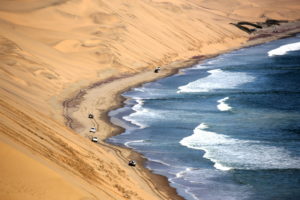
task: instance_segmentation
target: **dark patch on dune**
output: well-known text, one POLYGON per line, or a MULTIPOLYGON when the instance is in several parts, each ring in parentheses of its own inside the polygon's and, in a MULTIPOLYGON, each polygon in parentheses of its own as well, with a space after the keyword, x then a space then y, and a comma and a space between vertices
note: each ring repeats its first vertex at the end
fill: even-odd
POLYGON ((258 30, 258 29, 262 29, 266 27, 277 26, 281 25, 281 23, 288 23, 288 21, 286 20, 282 20, 268 19, 264 22, 253 22, 255 23, 245 21, 241 21, 237 23, 230 23, 230 24, 235 26, 241 30, 249 34, 250 34, 258 30), (250 28, 246 26, 254 27, 252 28, 250 28))

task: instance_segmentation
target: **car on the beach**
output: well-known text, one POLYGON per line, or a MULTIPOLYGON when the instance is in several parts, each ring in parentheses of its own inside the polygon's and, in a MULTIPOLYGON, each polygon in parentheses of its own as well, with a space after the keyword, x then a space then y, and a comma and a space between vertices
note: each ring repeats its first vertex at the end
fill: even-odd
POLYGON ((96 137, 92 137, 91 141, 97 143, 98 142, 98 138, 96 137))
POLYGON ((136 162, 132 160, 130 160, 128 164, 130 166, 136 167, 134 166, 136 166, 136 162))
POLYGON ((93 114, 89 114, 88 117, 88 118, 93 119, 94 118, 93 114))
POLYGON ((95 133, 96 132, 96 128, 94 127, 93 126, 90 130, 90 132, 95 133))
POLYGON ((156 67, 154 71, 154 73, 158 73, 161 69, 160 67, 156 67))

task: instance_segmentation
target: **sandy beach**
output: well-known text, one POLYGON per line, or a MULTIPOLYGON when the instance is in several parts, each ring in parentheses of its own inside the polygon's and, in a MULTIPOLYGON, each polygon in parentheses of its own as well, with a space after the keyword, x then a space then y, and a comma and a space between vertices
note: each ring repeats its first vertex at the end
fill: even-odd
POLYGON ((119 0, 108 2, 92 0, 68 1, 49 0, 40 2, 34 0, 22 1, 10 1, 2 0, 0 6, 0 61, 1 76, 0 143, 1 163, 0 199, 7 199, 140 199, 183 199, 177 195, 176 190, 170 187, 166 178, 153 174, 142 166, 145 161, 142 156, 130 150, 106 144, 103 140, 113 135, 120 134, 122 129, 113 125, 106 114, 111 110, 121 106, 124 99, 119 95, 132 87, 176 73, 178 69, 191 66, 206 58, 236 49, 262 43, 291 35, 300 32, 300 4, 294 0, 275 3, 269 0, 259 1, 229 1, 225 3, 221 1, 144 1, 124 2, 119 0), (276 26, 265 27, 250 34, 230 24, 242 21, 263 22, 269 18, 289 21, 276 26), (127 165, 129 159, 135 159, 139 164, 134 168, 127 165), (100 140, 98 144, 90 142, 91 136, 97 136, 100 140), (153 73, 154 68, 159 66, 163 69, 158 73, 153 73), (97 127, 97 132, 93 134, 88 131, 92 127, 97 127), (90 113, 94 115, 94 119, 87 118, 90 113))

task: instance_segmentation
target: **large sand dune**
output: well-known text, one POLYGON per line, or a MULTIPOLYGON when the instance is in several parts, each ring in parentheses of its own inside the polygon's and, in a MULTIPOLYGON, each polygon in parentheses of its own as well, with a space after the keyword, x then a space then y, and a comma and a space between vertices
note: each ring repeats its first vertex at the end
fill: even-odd
MULTIPOLYGON (((300 20, 300 4, 298 0, 170 0, 134 0, 130 1, 114 0, 0 0, 0 106, 0 152, 1 156, 0 173, 0 199, 146 199, 175 199, 179 197, 172 196, 174 191, 163 188, 159 191, 141 171, 128 168, 124 157, 130 153, 125 151, 121 157, 119 148, 113 149, 105 144, 97 145, 65 126, 63 102, 78 93, 81 88, 86 88, 96 82, 112 80, 150 70, 157 66, 164 66, 174 62, 186 60, 194 56, 215 54, 241 46, 248 40, 249 35, 229 24, 241 21, 263 21, 268 18, 274 18, 282 20, 300 20)), ((102 102, 97 96, 90 95, 93 110, 100 104, 103 112, 111 106, 110 102, 114 100, 111 91, 116 94, 127 86, 143 81, 141 77, 123 81, 119 89, 117 83, 104 91, 102 102)), ((109 135, 114 129, 106 128, 104 136, 109 135)), ((89 112, 89 106, 78 108, 83 109, 81 113, 89 112)), ((77 109, 78 102, 74 102, 73 109, 77 109)), ((179 67, 170 64, 169 68, 179 67)), ((79 132, 86 131, 82 126, 79 132)), ((149 80, 155 78, 149 75, 149 80)))

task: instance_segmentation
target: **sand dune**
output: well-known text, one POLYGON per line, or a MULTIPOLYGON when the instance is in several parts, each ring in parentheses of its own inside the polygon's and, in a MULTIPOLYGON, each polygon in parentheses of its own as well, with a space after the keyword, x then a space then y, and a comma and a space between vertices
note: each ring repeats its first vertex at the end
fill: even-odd
MULTIPOLYGON (((158 199, 175 199, 174 190, 165 188, 157 191, 157 185, 153 184, 142 171, 128 168, 126 158, 131 152, 110 147, 103 143, 97 146, 82 136, 88 136, 87 129, 90 122, 84 122, 87 113, 96 111, 104 120, 107 109, 115 105, 115 95, 132 85, 157 78, 150 73, 155 66, 167 66, 161 76, 169 73, 185 60, 195 56, 215 54, 244 45, 251 36, 229 24, 245 20, 250 22, 263 21, 268 18, 274 18, 282 20, 300 20, 300 5, 298 0, 280 0, 275 2, 271 0, 230 0, 226 1, 192 0, 152 0, 130 1, 114 0, 110 1, 96 0, 0 0, 0 97, 0 126, 0 150, 2 161, 6 165, 1 164, 0 199, 158 199), (63 102, 77 94, 82 89, 82 96, 75 101, 70 101, 68 113, 72 113, 74 128, 79 134, 66 127, 65 123, 63 102), (86 89, 96 82, 103 83, 103 90, 95 90, 102 95, 86 94, 86 89), (144 75, 137 75, 132 79, 124 78, 145 71, 144 75), (108 82, 114 84, 105 86, 108 82), (118 79, 122 82, 113 82, 118 79), (86 102, 79 105, 80 101, 86 102)), ((103 127, 103 133, 100 137, 104 138, 116 131, 109 123, 101 120, 97 123, 103 127)))

